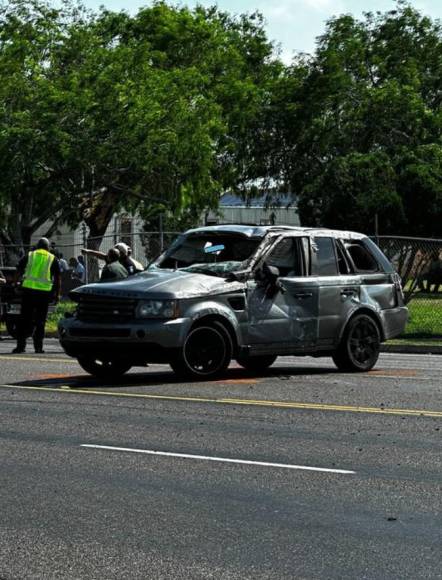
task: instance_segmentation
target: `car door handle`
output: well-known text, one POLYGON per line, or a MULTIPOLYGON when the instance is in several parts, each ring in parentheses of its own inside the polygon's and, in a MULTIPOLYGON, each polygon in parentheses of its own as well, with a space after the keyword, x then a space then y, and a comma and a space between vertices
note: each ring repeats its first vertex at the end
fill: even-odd
POLYGON ((294 297, 300 299, 305 299, 313 296, 313 293, 309 292, 311 293, 298 293, 294 294, 294 297))

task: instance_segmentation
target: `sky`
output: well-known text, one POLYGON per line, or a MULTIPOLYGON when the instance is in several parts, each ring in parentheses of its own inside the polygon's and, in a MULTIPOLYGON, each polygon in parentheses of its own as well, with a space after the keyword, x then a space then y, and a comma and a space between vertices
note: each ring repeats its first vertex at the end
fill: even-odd
MULTIPOLYGON (((197 4, 205 6, 212 6, 216 4, 220 9, 236 14, 259 11, 263 14, 269 39, 275 42, 279 46, 283 60, 289 62, 294 52, 313 52, 315 47, 315 38, 323 33, 326 20, 333 16, 349 12, 359 18, 363 12, 379 10, 383 12, 395 8, 395 0, 172 0, 172 4, 193 7, 197 4)), ((101 5, 112 10, 125 10, 131 13, 136 13, 139 8, 150 4, 149 0, 82 0, 88 8, 97 9, 101 5)), ((412 0, 412 5, 427 15, 435 19, 442 19, 442 0, 412 0)))

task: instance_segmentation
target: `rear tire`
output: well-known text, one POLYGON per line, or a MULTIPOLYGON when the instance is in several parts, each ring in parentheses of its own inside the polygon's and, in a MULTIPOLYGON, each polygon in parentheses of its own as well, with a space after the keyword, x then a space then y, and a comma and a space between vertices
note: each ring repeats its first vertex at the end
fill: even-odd
POLYGON ((181 350, 170 364, 174 372, 179 376, 186 378, 201 380, 210 380, 223 374, 228 367, 231 360, 233 350, 232 341, 228 332, 222 323, 215 321, 209 323, 196 326, 191 329, 181 350))
POLYGON ((132 365, 124 361, 112 360, 107 360, 85 357, 79 357, 77 360, 81 367, 88 373, 97 378, 104 379, 114 379, 120 377, 130 370, 132 365))
POLYGON ((378 359, 380 351, 380 334, 378 326, 374 320, 369 316, 365 314, 360 314, 353 317, 348 324, 340 344, 337 350, 332 356, 334 362, 339 370, 354 372, 364 372, 368 371, 374 367, 378 359))
POLYGON ((263 371, 270 367, 274 363, 277 358, 277 355, 265 355, 263 356, 248 356, 238 357, 236 360, 239 365, 246 369, 250 371, 258 372, 263 371))

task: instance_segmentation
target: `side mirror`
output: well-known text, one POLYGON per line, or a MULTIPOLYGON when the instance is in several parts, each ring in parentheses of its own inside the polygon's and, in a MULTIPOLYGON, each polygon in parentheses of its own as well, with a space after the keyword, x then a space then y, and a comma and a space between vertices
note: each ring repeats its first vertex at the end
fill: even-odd
POLYGON ((274 285, 279 277, 280 276, 280 272, 278 268, 274 266, 270 266, 265 261, 263 264, 263 271, 265 276, 268 280, 270 284, 274 285))
POLYGON ((276 286, 277 280, 280 276, 280 272, 277 267, 268 265, 265 261, 262 265, 256 272, 255 275, 255 280, 264 284, 272 287, 276 286))

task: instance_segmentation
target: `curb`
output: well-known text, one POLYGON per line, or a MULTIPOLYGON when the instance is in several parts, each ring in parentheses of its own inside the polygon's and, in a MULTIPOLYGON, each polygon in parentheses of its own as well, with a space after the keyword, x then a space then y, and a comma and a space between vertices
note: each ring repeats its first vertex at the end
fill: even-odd
POLYGON ((434 345, 381 345, 381 352, 393 353, 404 354, 423 354, 442 355, 442 346, 434 345))

